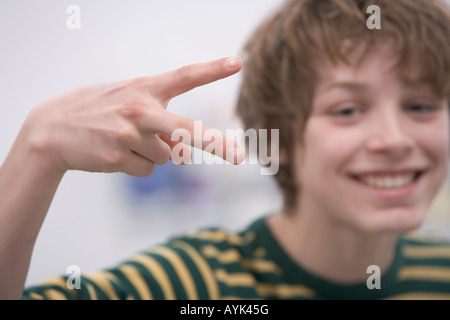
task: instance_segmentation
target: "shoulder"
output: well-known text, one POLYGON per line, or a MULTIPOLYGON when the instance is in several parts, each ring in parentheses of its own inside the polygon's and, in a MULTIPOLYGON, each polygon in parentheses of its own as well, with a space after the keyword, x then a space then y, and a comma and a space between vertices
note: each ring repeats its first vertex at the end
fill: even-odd
POLYGON ((433 264, 435 263, 441 265, 450 266, 450 240, 442 237, 428 237, 417 235, 410 235, 402 238, 402 253, 405 258, 414 261, 421 261, 422 263, 433 264))
POLYGON ((408 234, 401 237, 401 241, 402 241, 404 245, 423 247, 450 247, 450 238, 438 235, 432 236, 424 235, 412 233, 413 234, 408 234))
POLYGON ((249 228, 242 230, 233 231, 222 227, 211 227, 193 231, 183 235, 173 237, 167 242, 165 246, 175 249, 179 249, 191 252, 195 251, 205 258, 216 258, 220 255, 236 256, 246 255, 246 251, 251 248, 255 238, 255 231, 249 228))

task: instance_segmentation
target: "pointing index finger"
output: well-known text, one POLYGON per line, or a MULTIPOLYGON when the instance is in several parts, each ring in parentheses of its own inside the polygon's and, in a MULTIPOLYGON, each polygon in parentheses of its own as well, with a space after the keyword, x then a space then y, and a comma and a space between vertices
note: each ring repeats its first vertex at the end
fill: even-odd
MULTIPOLYGON (((159 121, 155 123, 154 130, 165 135, 175 141, 200 149, 217 156, 230 163, 235 164, 239 164, 245 159, 245 150, 236 142, 220 133, 219 131, 211 129, 204 125, 203 125, 201 121, 197 121, 170 113, 164 110, 164 121, 159 121)), ((176 154, 179 150, 176 150, 172 155, 176 154)))
POLYGON ((152 92, 162 99, 162 101, 167 101, 179 95, 195 88, 230 76, 238 72, 242 67, 242 60, 238 57, 229 57, 207 62, 185 66, 178 69, 161 74, 155 77, 153 83, 152 92))

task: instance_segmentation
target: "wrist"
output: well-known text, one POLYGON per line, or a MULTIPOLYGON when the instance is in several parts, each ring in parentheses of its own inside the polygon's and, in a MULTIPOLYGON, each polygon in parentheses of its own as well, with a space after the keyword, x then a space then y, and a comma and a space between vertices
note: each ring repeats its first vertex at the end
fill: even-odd
POLYGON ((46 183, 51 183, 52 180, 57 183, 61 180, 65 173, 65 170, 58 166, 52 157, 51 154, 48 143, 36 137, 33 138, 30 131, 24 126, 17 137, 7 157, 1 167, 2 174, 13 175, 17 177, 22 176, 26 176, 30 183, 35 180, 45 179, 46 183))
POLYGON ((57 160, 55 149, 54 136, 46 126, 42 124, 38 125, 40 122, 35 120, 32 112, 24 123, 12 148, 11 152, 15 157, 22 158, 32 167, 36 170, 39 170, 48 175, 62 178, 67 170, 57 160))

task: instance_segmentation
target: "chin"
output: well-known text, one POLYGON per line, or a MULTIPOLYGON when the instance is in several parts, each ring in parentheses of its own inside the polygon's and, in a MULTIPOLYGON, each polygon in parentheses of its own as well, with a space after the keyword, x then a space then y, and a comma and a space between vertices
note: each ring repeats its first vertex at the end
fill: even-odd
POLYGON ((417 209, 411 210, 411 208, 406 209, 404 208, 394 208, 396 209, 383 210, 383 212, 376 212, 368 219, 362 221, 358 228, 369 234, 401 234, 410 232, 419 229, 424 222, 425 214, 425 210, 421 209, 417 209))

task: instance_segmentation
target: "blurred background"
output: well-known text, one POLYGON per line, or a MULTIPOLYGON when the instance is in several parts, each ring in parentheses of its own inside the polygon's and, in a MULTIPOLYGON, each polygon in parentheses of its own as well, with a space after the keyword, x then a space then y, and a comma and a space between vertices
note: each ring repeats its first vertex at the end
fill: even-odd
MULTIPOLYGON (((96 83, 111 82, 141 76, 154 75, 189 64, 240 54, 246 39, 263 18, 283 0, 233 0, 221 1, 199 0, 38 0, 1 0, 0 6, 0 164, 4 160, 28 112, 40 102, 79 86, 96 83), (71 15, 66 9, 75 4, 80 10, 80 29, 70 29, 66 24, 71 15)), ((209 226, 219 226, 234 230, 242 229, 255 218, 278 210, 281 205, 281 198, 272 176, 261 176, 258 165, 248 163, 239 166, 223 165, 190 165, 182 167, 169 163, 158 167, 150 178, 136 178, 121 174, 96 174, 80 172, 69 172, 62 181, 37 240, 26 284, 34 284, 47 277, 65 273, 68 266, 77 264, 84 273, 111 266, 135 252, 165 241, 174 235, 209 226)), ((172 100, 168 107, 169 111, 197 120, 224 133, 226 129, 241 128, 234 111, 240 79, 238 75, 196 89, 172 100)), ((422 232, 450 236, 449 188, 446 184, 433 204, 422 232)))

